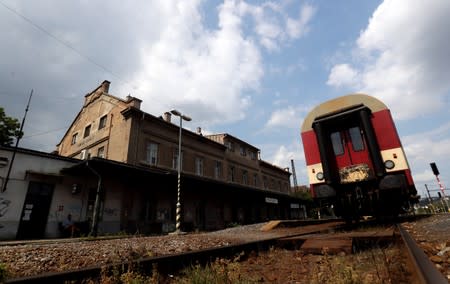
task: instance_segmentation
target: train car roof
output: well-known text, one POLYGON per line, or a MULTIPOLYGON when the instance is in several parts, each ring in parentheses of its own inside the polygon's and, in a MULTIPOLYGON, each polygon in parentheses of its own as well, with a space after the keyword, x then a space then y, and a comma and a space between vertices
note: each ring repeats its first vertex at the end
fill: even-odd
POLYGON ((313 108, 308 114, 305 118, 301 128, 301 133, 312 130, 312 125, 315 119, 318 117, 350 108, 361 104, 369 108, 373 112, 382 110, 387 109, 387 106, 382 102, 376 98, 365 94, 351 94, 343 96, 325 102, 313 108))

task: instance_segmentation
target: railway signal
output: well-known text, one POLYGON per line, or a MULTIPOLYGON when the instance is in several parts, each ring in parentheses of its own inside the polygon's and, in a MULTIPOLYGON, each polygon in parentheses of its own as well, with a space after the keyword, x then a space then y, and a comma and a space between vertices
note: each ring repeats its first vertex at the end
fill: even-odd
POLYGON ((438 169, 436 165, 437 164, 433 162, 431 163, 430 164, 430 165, 434 175, 437 176, 440 174, 438 169))
POLYGON ((447 207, 447 211, 450 212, 450 209, 447 202, 448 202, 446 197, 445 194, 444 187, 439 178, 439 171, 435 162, 433 162, 429 164, 435 176, 439 186, 439 188, 441 192, 438 192, 438 194, 441 199, 446 206, 447 207), (442 196, 441 194, 442 192, 442 196))

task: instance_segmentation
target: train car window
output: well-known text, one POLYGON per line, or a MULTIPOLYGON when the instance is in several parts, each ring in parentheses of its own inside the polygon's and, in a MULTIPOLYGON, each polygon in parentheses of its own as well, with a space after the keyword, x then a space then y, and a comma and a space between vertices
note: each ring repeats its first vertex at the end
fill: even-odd
POLYGON ((360 151, 364 150, 364 144, 360 128, 358 127, 353 127, 349 129, 349 133, 352 144, 353 150, 356 151, 360 151))
POLYGON ((331 135, 331 139, 334 152, 336 156, 344 154, 344 148, 342 142, 341 133, 339 132, 333 132, 331 135))

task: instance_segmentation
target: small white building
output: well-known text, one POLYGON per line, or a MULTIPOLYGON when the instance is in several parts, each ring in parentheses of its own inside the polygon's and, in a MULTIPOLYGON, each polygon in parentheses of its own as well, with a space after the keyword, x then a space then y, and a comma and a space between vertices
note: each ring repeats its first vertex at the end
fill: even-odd
POLYGON ((21 148, 17 149, 14 160, 12 164, 14 148, 6 147, 0 147, 0 240, 17 239, 34 239, 59 237, 61 235, 57 224, 63 221, 70 212, 74 221, 80 220, 82 205, 82 198, 80 194, 73 194, 75 182, 72 177, 67 177, 60 174, 61 169, 75 165, 79 160, 21 148))

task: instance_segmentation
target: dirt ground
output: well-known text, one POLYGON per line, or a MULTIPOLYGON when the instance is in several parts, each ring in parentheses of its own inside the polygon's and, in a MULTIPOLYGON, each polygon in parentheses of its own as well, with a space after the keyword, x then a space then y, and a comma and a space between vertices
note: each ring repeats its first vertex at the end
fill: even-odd
MULTIPOLYGON (((210 233, 175 236, 141 237, 106 240, 70 240, 13 244, 4 243, 0 248, 0 261, 6 268, 10 277, 14 277, 85 267, 95 264, 106 264, 116 261, 122 261, 138 257, 155 256, 227 245, 240 242, 274 237, 288 229, 277 229, 261 233, 262 224, 247 225, 210 233)), ((218 281, 196 282, 197 283, 411 283, 408 272, 404 263, 405 258, 397 247, 391 246, 351 254, 341 253, 337 255, 327 254, 320 255, 306 254, 299 250, 274 249, 258 255, 241 256, 233 260, 217 260, 211 267, 213 273, 221 277, 218 281)), ((412 235, 445 277, 450 280, 450 214, 439 214, 412 222, 402 224, 412 235)), ((172 276, 170 283, 186 283, 181 276, 172 276)), ((288 231, 305 230, 305 226, 291 229, 288 231)))
MULTIPOLYGON (((283 250, 273 250, 259 256, 251 256, 248 260, 241 263, 241 273, 253 280, 265 283, 410 283, 415 279, 409 279, 411 274, 406 265, 404 257, 396 246, 391 246, 386 248, 374 249, 354 254, 347 254, 342 253, 337 256, 303 254, 300 250, 291 251, 283 250)), ((447 279, 450 280, 450 214, 439 214, 412 222, 407 222, 402 224, 408 231, 447 279)))
MULTIPOLYGON (((359 252, 354 254, 347 254, 342 252, 337 255, 325 254, 320 255, 306 254, 299 250, 274 249, 258 255, 253 254, 243 259, 236 259, 231 261, 219 260, 210 267, 223 277, 221 279, 235 283, 348 283, 414 283, 415 279, 410 278, 412 274, 406 263, 406 256, 400 248, 393 244, 386 247, 382 247, 359 252)), ((450 279, 450 214, 441 214, 402 224, 419 244, 447 279, 450 279)), ((179 282, 179 278, 174 283, 179 282)))

